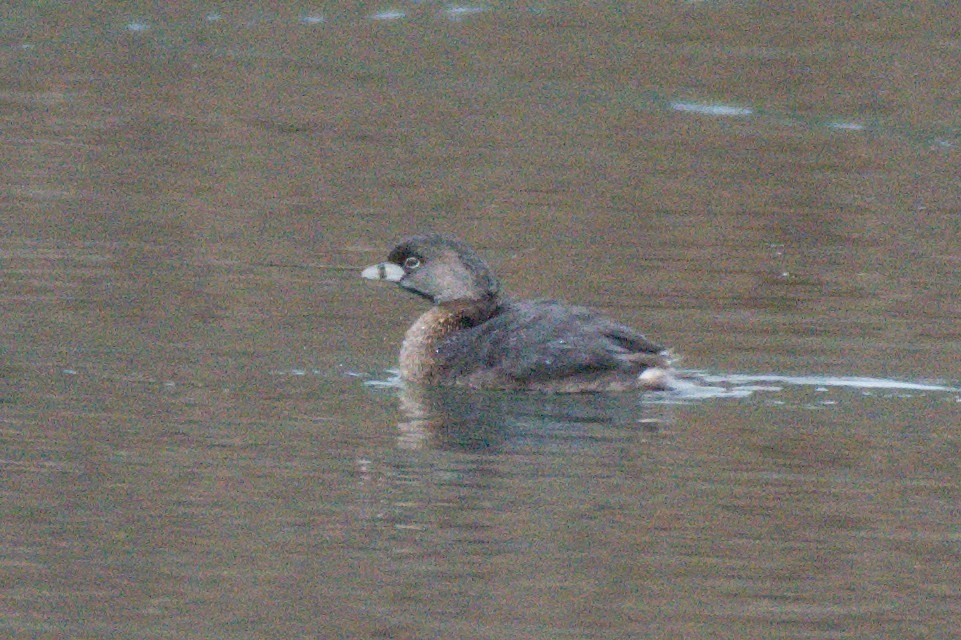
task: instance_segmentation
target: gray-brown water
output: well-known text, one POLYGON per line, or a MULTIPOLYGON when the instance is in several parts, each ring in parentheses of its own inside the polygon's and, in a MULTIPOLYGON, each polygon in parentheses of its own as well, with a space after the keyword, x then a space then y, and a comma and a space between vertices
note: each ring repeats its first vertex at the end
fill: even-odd
POLYGON ((50 3, 9 5, 0 18, 0 636, 14 638, 955 638, 961 625, 961 335, 959 331, 961 56, 957 11, 944 4, 660 2, 641 4, 423 3, 249 7, 107 3, 82 11, 50 3), (382 259, 398 236, 425 227, 460 235, 488 257, 514 295, 557 297, 594 306, 672 346, 705 385, 688 393, 573 397, 402 389, 390 376, 401 338, 423 303, 359 279, 359 267, 382 259))

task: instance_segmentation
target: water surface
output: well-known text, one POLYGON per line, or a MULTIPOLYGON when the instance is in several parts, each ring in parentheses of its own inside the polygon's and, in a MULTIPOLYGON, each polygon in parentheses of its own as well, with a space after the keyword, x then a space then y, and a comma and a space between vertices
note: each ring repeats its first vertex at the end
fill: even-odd
POLYGON ((1 635, 13 638, 622 638, 629 637, 778 638, 953 637, 961 619, 959 302, 958 41, 944 3, 833 9, 809 2, 784 11, 739 2, 654 2, 643 6, 425 2, 234 8, 102 4, 95 12, 44 4, 5 11, 0 20, 0 455, 1 635), (424 227, 454 233, 479 248, 515 295, 558 297, 596 307, 673 347, 701 388, 681 393, 578 397, 404 389, 390 381, 400 339, 424 303, 359 277, 399 236, 424 227))

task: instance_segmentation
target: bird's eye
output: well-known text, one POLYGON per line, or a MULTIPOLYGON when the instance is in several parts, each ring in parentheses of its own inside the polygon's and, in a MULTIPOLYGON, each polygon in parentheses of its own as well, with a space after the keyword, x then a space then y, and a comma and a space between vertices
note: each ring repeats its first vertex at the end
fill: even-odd
POLYGON ((403 264, 404 268, 411 270, 415 269, 420 266, 421 262, 417 257, 410 257, 406 258, 403 264))

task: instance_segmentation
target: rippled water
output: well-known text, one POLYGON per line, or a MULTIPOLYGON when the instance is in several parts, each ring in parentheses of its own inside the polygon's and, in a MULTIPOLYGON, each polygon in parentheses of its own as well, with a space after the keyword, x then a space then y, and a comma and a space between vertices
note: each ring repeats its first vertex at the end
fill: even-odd
POLYGON ((0 358, 1 636, 15 638, 626 638, 953 638, 961 620, 961 415, 957 144, 960 127, 954 94, 961 75, 952 11, 942 3, 845 7, 708 2, 591 5, 423 2, 243 8, 25 5, 0 12, 0 358), (405 389, 391 374, 403 332, 424 304, 359 278, 359 268, 381 259, 398 236, 423 227, 457 234, 479 248, 515 295, 557 297, 599 308, 675 349, 688 386, 671 393, 569 396, 405 389))

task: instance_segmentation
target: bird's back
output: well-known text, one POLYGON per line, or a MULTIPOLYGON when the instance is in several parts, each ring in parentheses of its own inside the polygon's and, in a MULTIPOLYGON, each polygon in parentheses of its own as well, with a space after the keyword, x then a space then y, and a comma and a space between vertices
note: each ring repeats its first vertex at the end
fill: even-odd
POLYGON ((638 375, 650 368, 668 366, 667 354, 663 348, 632 329, 584 307, 574 306, 551 300, 504 301, 490 318, 478 324, 452 333, 437 345, 437 363, 449 382, 481 387, 530 388, 565 391, 600 390, 636 387, 638 375))

